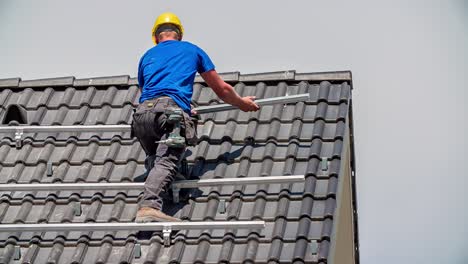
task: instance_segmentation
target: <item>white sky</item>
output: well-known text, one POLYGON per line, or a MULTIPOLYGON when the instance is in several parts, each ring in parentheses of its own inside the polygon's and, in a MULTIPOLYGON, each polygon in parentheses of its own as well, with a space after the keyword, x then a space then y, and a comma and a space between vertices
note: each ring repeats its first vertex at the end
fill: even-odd
POLYGON ((0 78, 19 77, 26 79, 72 76, 83 78, 127 74, 136 77, 137 63, 142 53, 151 46, 150 32, 155 18, 160 12, 169 11, 177 13, 183 22, 186 32, 185 39, 198 44, 210 55, 219 72, 236 71, 251 73, 294 69, 300 72, 352 70, 354 86, 353 94, 357 169, 361 260, 363 264, 385 263, 468 263, 468 195, 466 191, 468 174, 466 113, 468 54, 468 1, 354 1, 350 3, 330 1, 218 1, 19 1, 0 0, 0 78))

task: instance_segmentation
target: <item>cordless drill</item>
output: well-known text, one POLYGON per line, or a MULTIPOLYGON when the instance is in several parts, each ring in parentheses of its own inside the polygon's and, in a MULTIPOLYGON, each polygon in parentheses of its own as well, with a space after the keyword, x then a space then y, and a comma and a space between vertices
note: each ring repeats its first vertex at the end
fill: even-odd
POLYGON ((181 109, 166 109, 165 114, 168 116, 167 121, 169 124, 173 124, 173 131, 170 133, 168 138, 164 140, 158 141, 155 143, 160 143, 168 145, 169 147, 178 148, 182 148, 186 147, 185 138, 180 135, 181 127, 181 122, 183 119, 183 113, 181 109))

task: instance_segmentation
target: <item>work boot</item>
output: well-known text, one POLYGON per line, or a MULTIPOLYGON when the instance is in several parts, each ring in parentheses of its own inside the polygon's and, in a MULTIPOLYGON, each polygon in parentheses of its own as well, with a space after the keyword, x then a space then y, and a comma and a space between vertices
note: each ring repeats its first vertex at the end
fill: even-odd
POLYGON ((165 214, 161 211, 150 207, 143 207, 138 210, 138 211, 136 215, 135 222, 141 223, 148 222, 176 222, 181 221, 180 219, 169 216, 165 214))

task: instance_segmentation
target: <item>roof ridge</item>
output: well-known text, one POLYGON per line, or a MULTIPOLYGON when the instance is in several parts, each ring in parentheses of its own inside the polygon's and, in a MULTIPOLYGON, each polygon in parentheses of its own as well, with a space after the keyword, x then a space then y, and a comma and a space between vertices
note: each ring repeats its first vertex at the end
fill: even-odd
MULTIPOLYGON (((77 78, 73 76, 35 79, 31 80, 23 80, 19 77, 0 79, 0 88, 12 88, 17 87, 21 88, 32 87, 45 87, 68 86, 80 87, 85 86, 99 86, 122 85, 138 85, 138 81, 136 77, 131 77, 128 75, 117 75, 113 76, 107 76, 84 78, 77 78)), ((238 71, 232 72, 225 72, 219 73, 223 80, 229 82, 248 82, 271 81, 352 81, 352 75, 351 71, 340 71, 314 72, 298 73, 294 70, 287 70, 285 71, 278 71, 254 73, 242 74, 238 71)), ((199 83, 204 81, 200 75, 196 75, 195 82, 199 83)))

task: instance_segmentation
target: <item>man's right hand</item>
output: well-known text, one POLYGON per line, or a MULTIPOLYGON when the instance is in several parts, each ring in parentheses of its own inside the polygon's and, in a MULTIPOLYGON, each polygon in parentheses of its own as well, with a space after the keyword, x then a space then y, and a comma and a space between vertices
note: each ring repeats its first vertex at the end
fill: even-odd
POLYGON ((242 97, 241 100, 242 103, 239 105, 238 106, 241 110, 245 112, 258 111, 260 107, 254 102, 254 101, 256 97, 254 96, 245 96, 247 97, 242 97))

